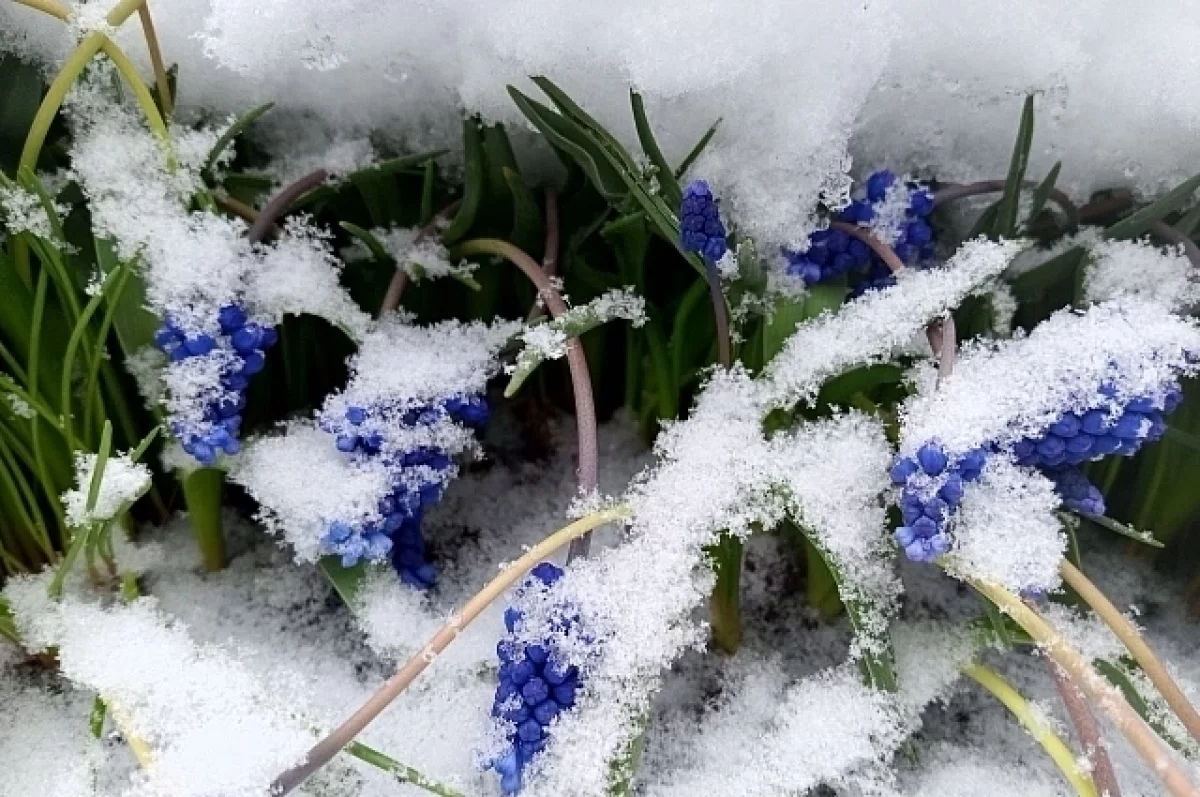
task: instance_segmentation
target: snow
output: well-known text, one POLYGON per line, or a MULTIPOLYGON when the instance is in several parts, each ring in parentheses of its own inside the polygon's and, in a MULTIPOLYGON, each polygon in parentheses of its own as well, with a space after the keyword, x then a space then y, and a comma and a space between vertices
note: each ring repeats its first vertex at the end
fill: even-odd
POLYGON ((1083 287, 1085 301, 1098 302, 1121 298, 1133 298, 1157 303, 1174 312, 1185 312, 1200 302, 1200 278, 1195 267, 1178 247, 1159 248, 1143 241, 1101 241, 1090 246, 1083 287))
POLYGON ((79 528, 112 520, 129 507, 151 487, 151 470, 143 464, 133 462, 128 454, 109 456, 106 460, 94 502, 89 506, 88 500, 98 460, 97 454, 75 452, 75 487, 64 492, 61 497, 67 521, 72 527, 79 528))
POLYGON ((1161 397, 1180 375, 1195 373, 1196 366, 1188 352, 1200 352, 1200 329, 1194 321, 1171 314, 1157 304, 1134 300, 1121 300, 1095 305, 1082 312, 1066 309, 1056 313, 1025 336, 1002 342, 972 341, 961 348, 952 374, 935 390, 910 398, 902 408, 900 453, 909 455, 926 442, 935 439, 949 452, 963 453, 992 440, 1002 445, 1040 433, 1066 411, 1085 411, 1137 396, 1161 397), (1115 396, 1108 400, 1099 390, 1105 384, 1111 385, 1115 396))
MULTIPOLYGON (((39 196, 16 185, 1 185, 0 190, 0 222, 12 234, 27 233, 51 241, 54 237, 51 220, 39 196)), ((56 210, 60 215, 66 212, 66 208, 56 206, 56 210)))
MULTIPOLYGON (((452 277, 458 279, 470 279, 478 265, 465 260, 457 264, 450 262, 446 247, 434 236, 426 236, 418 240, 420 228, 395 228, 390 230, 376 229, 370 231, 396 263, 396 267, 407 274, 414 281, 452 277)), ((355 251, 361 255, 366 251, 362 243, 356 242, 355 251)))

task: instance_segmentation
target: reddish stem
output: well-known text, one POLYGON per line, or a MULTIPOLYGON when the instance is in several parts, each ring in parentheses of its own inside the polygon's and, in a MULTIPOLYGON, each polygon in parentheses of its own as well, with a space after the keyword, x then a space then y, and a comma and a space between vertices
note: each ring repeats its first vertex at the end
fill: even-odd
MULTIPOLYGON (((397 267, 381 304, 379 315, 382 316, 397 309, 400 305, 403 293, 409 282, 408 274, 402 269, 397 267)), ((411 244, 416 245, 437 231, 438 227, 451 217, 461 205, 462 199, 454 201, 439 212, 423 227, 418 231, 411 244)))
MULTIPOLYGON (((545 192, 546 231, 543 255, 542 270, 549 277, 553 277, 556 273, 558 262, 560 234, 557 195, 555 189, 548 187, 545 192)), ((543 303, 536 299, 527 316, 526 323, 531 323, 543 315, 545 311, 543 303)))
POLYGON ((252 243, 260 243, 296 200, 301 196, 325 182, 328 178, 328 173, 323 169, 319 169, 296 180, 279 191, 260 212, 247 233, 248 240, 252 243))
POLYGON ((1162 221, 1152 224, 1151 231, 1155 234, 1173 243, 1180 245, 1193 267, 1200 268, 1200 247, 1187 235, 1162 221))
POLYGON ((1101 794, 1110 797, 1121 797, 1121 791, 1098 723, 1087 702, 1085 695, 1058 664, 1052 660, 1047 661, 1060 696, 1076 730, 1079 741, 1084 753, 1093 764, 1092 776, 1096 786, 1101 794))
POLYGON ((869 230, 856 225, 838 221, 834 221, 829 224, 831 229, 839 230, 866 243, 894 274, 904 269, 905 265, 892 248, 869 230))
MULTIPOLYGON (((578 439, 578 484, 581 495, 590 495, 596 491, 598 480, 598 457, 597 426, 592 388, 586 357, 578 338, 571 338, 567 345, 567 358, 573 387, 578 439)), ((518 267, 533 283, 551 315, 556 318, 567 312, 567 306, 549 278, 536 261, 520 248, 508 242, 497 239, 475 239, 455 247, 455 252, 462 255, 481 254, 497 255, 505 258, 518 267)), ((568 554, 568 562, 587 555, 590 544, 590 534, 572 541, 568 554)))
MULTIPOLYGON (((965 184, 948 184, 938 189, 934 195, 934 207, 962 198, 1004 191, 1006 184, 1006 180, 988 180, 965 184)), ((1058 188, 1051 188, 1049 196, 1062 210, 1067 217, 1069 230, 1078 227, 1080 220, 1080 213, 1078 209, 1066 194, 1058 188)), ((1039 184, 1035 181, 1027 180, 1021 184, 1026 189, 1037 188, 1039 184)))

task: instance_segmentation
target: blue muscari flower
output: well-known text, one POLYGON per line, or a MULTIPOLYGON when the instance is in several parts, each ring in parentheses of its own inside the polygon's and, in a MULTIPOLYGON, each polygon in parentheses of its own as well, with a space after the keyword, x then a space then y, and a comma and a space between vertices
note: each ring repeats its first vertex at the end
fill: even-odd
MULTIPOLYGON (((1078 465, 1110 455, 1133 456, 1146 442, 1159 440, 1166 430, 1165 416, 1177 408, 1183 397, 1178 385, 1169 385, 1161 397, 1135 396, 1118 408, 1063 412, 1041 433, 1018 440, 1009 451, 1019 465, 1038 468, 1051 480, 1066 507, 1081 514, 1097 516, 1105 514, 1104 496, 1078 469, 1078 465)), ((988 456, 1000 450, 992 443, 955 459, 934 441, 924 444, 913 457, 897 458, 890 471, 892 482, 902 488, 899 503, 903 524, 894 531, 894 538, 912 561, 930 562, 950 550, 950 539, 944 526, 962 499, 965 485, 978 478, 988 456)), ((1106 384, 1097 393, 1110 404, 1116 399, 1116 391, 1106 384)))
POLYGON ((477 429, 485 425, 488 418, 487 402, 482 395, 455 394, 439 402, 395 409, 384 406, 347 406, 341 418, 321 418, 321 427, 334 436, 334 445, 339 451, 359 457, 380 458, 392 475, 392 491, 377 504, 380 520, 355 525, 339 522, 331 524, 321 543, 326 553, 341 556, 344 566, 352 566, 361 560, 374 561, 389 558, 401 581, 417 589, 428 589, 436 584, 437 570, 428 559, 421 526, 424 511, 441 499, 453 465, 450 455, 441 449, 425 446, 406 451, 384 451, 384 439, 371 422, 398 422, 404 426, 430 425, 449 420, 477 429))
POLYGON ((245 309, 236 304, 229 304, 218 309, 217 320, 220 332, 215 335, 204 333, 189 335, 172 316, 167 315, 162 326, 155 333, 155 343, 174 362, 209 355, 215 351, 232 352, 230 364, 221 376, 221 385, 229 396, 204 407, 204 420, 200 423, 172 422, 171 429, 186 452, 202 465, 213 466, 221 453, 232 455, 240 450, 238 436, 250 377, 262 371, 265 366, 265 351, 279 340, 274 328, 250 321, 245 309))
MULTIPOLYGON (((809 249, 801 253, 783 250, 788 263, 787 271, 810 285, 828 281, 849 274, 856 275, 852 293, 857 296, 866 290, 887 287, 895 283, 890 270, 866 244, 840 230, 820 230, 809 235, 809 249)), ((908 184, 909 205, 905 212, 908 220, 894 246, 898 256, 908 265, 915 266, 933 257, 933 230, 926 219, 933 210, 932 196, 927 189, 917 184, 908 184)), ((877 206, 884 201, 889 190, 896 183, 896 177, 889 169, 873 173, 866 179, 866 198, 854 200, 837 214, 837 220, 850 224, 867 226, 875 219, 877 206)))
POLYGON ((681 231, 681 243, 684 251, 700 253, 706 260, 713 262, 719 261, 725 254, 728 248, 727 231, 720 217, 718 205, 706 181, 698 180, 690 183, 684 190, 680 213, 681 231))
MULTIPOLYGON (((524 615, 518 608, 509 607, 504 617, 508 635, 496 645, 499 661, 498 682, 492 712, 493 716, 512 723, 508 738, 509 748, 490 764, 501 777, 501 788, 506 795, 516 794, 521 789, 524 766, 547 745, 551 724, 557 716, 574 707, 579 686, 579 674, 549 642, 542 644, 525 644, 517 641, 516 630, 524 615)), ((563 574, 562 569, 545 561, 533 569, 523 588, 527 589, 539 585, 550 588, 563 574)), ((561 622, 562 631, 570 632, 577 618, 565 617, 561 622)))

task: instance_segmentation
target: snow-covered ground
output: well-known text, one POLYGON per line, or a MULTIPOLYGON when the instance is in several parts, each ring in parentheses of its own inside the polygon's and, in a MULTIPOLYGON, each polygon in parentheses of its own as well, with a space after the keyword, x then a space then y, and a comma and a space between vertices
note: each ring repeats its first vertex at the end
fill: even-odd
MULTIPOLYGON (((955 628, 978 613, 981 606, 954 581, 927 566, 906 565, 903 618, 895 630, 901 674, 924 701, 944 697, 922 711, 900 753, 879 745, 874 733, 893 724, 880 707, 863 701, 856 670, 839 669, 852 640, 845 622, 824 625, 805 603, 792 542, 755 536, 749 549, 744 588, 745 640, 737 656, 687 654, 667 675, 652 712, 638 789, 643 795, 772 793, 769 772, 788 768, 795 783, 827 782, 847 794, 1010 796, 1016 783, 1029 795, 1069 794, 1065 783, 1043 752, 997 701, 953 674, 955 628), (780 721, 788 723, 786 756, 776 756, 780 721), (799 693, 783 696, 799 679, 823 672, 799 693)), ((554 456, 543 462, 525 461, 515 430, 502 423, 489 444, 490 458, 459 480, 429 518, 427 533, 444 574, 440 590, 426 600, 382 577, 371 585, 358 621, 351 617, 322 576, 256 528, 229 514, 233 562, 223 573, 202 574, 185 518, 144 534, 122 560, 143 570, 142 585, 170 629, 192 644, 213 678, 204 684, 222 715, 203 718, 224 735, 191 765, 199 773, 223 767, 205 756, 249 755, 257 725, 234 718, 272 712, 329 727, 366 699, 401 659, 417 651, 439 623, 504 562, 560 523, 575 491, 569 437, 556 428, 554 456)), ((88 795, 157 794, 133 786, 142 777, 130 752, 108 724, 102 741, 86 732, 93 695, 31 664, 6 645, 0 700, 0 756, 6 763, 0 795, 88 795)), ((494 773, 479 771, 477 752, 488 731, 501 607, 496 606, 472 625, 364 735, 361 740, 467 795, 499 794, 494 773)), ((1200 684, 1200 624, 1176 600, 1180 586, 1103 546, 1087 560, 1089 571, 1121 607, 1137 608, 1151 644, 1173 665, 1185 684, 1200 684)), ((64 665, 73 673, 135 666, 135 677, 157 671, 161 688, 184 700, 194 659, 172 660, 156 634, 128 635, 140 627, 125 608, 113 607, 107 621, 88 629, 91 648, 64 648, 64 665)), ((1026 654, 990 654, 987 659, 1069 735, 1045 660, 1026 654)), ((422 794, 344 756, 308 788, 308 794, 422 794)), ((602 428, 601 489, 614 492, 649 460, 630 429, 619 420, 602 428)), ((1125 795, 1158 795, 1161 788, 1114 731, 1107 733, 1125 795)))

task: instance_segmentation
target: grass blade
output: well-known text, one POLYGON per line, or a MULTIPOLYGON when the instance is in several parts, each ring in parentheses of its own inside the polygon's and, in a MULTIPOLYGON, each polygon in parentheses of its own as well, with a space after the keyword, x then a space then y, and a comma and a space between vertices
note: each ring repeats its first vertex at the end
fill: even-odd
POLYGON ((232 124, 222 133, 209 152, 202 170, 203 175, 211 178, 215 166, 225 151, 235 140, 240 135, 260 118, 274 107, 274 102, 268 102, 252 108, 236 118, 232 124))
POLYGON ((89 486, 86 508, 89 513, 94 509, 99 496, 100 489, 103 481, 103 475, 111 452, 112 434, 112 423, 106 420, 102 433, 96 461, 89 486))
POLYGON ((682 178, 687 171, 703 152, 717 131, 718 127, 721 123, 722 119, 718 118, 692 149, 680 164, 675 171, 675 176, 677 180, 682 178))
POLYGON ((443 232, 442 239, 448 245, 456 242, 466 235, 474 223, 481 203, 484 190, 485 168, 481 132, 476 119, 470 118, 463 121, 463 135, 466 164, 464 179, 464 193, 462 205, 451 223, 443 232))
POLYGON ((682 192, 671 168, 657 142, 646 114, 642 96, 636 91, 631 90, 630 95, 635 124, 640 143, 647 157, 656 169, 656 176, 661 194, 671 206, 678 207, 682 201, 682 192))
POLYGON ((1061 161, 1055 163, 1044 179, 1035 189, 1032 196, 1031 205, 1027 219, 1027 224, 1033 221, 1044 209, 1057 180, 1062 165, 1061 161))
POLYGON ((1185 181, 1161 198, 1113 225, 1103 232, 1103 237, 1109 240, 1119 240, 1135 238, 1148 231, 1155 222, 1160 221, 1168 215, 1182 208, 1190 199, 1200 185, 1200 173, 1185 181))
POLYGON ((996 219, 993 228, 993 237, 1010 238, 1016 236, 1019 202, 1033 136, 1034 116, 1033 96, 1029 94, 1025 100, 1003 193, 997 205, 996 219))

